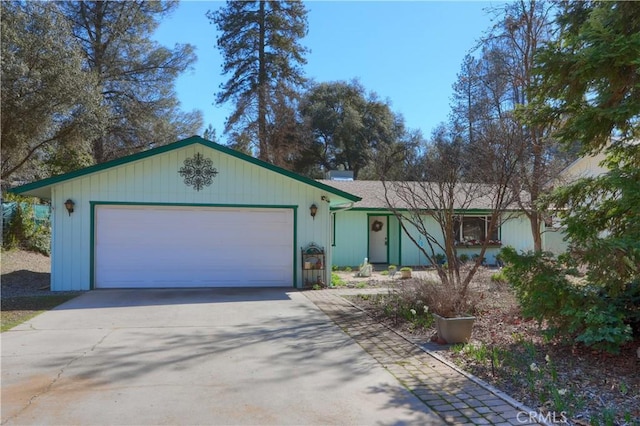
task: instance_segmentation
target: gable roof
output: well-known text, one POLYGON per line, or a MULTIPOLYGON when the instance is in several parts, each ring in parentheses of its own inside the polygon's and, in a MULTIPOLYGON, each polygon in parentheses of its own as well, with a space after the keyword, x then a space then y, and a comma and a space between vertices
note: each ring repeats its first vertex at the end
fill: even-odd
MULTIPOLYGON (((333 187, 337 189, 351 193, 361 197, 361 201, 355 203, 353 210, 382 210, 389 211, 389 207, 385 197, 385 189, 382 181, 376 181, 356 180, 352 181, 330 180, 319 180, 319 182, 333 187)), ((463 210, 464 191, 478 191, 485 194, 473 198, 468 205, 464 206, 464 211, 475 212, 485 212, 493 209, 491 197, 489 195, 490 185, 466 185, 466 189, 461 185, 458 200, 458 206, 453 207, 457 209, 463 210)), ((402 200, 393 189, 395 182, 388 182, 389 198, 396 208, 402 210, 408 210, 412 208, 407 202, 402 200)), ((432 185, 431 183, 425 182, 403 182, 401 186, 415 185, 417 195, 421 193, 420 185, 432 185)), ((514 203, 507 209, 512 210, 519 210, 518 206, 514 203)), ((433 209, 435 206, 425 206, 425 209, 433 209)))
POLYGON ((338 188, 330 186, 316 180, 308 178, 240 152, 198 136, 191 137, 169 144, 120 158, 67 173, 16 187, 10 190, 10 192, 47 199, 51 199, 51 187, 59 183, 136 161, 160 154, 183 148, 190 145, 198 144, 269 170, 300 182, 328 192, 335 195, 354 202, 361 200, 361 198, 338 188))

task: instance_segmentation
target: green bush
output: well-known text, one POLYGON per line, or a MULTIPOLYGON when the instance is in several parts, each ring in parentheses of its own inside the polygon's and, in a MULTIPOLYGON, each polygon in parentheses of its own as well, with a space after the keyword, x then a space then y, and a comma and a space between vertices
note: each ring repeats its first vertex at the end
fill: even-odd
POLYGON ((625 294, 623 300, 608 294, 597 286, 591 285, 587 279, 577 277, 577 273, 568 257, 555 258, 549 253, 530 253, 518 255, 514 248, 504 248, 501 254, 507 265, 503 272, 514 289, 524 316, 534 318, 541 325, 545 320, 548 326, 545 330, 549 337, 570 340, 575 340, 593 348, 613 353, 619 352, 620 346, 632 339, 632 329, 628 323, 633 317, 634 311, 627 310, 625 302, 628 299, 634 300, 634 294, 625 294))
POLYGON ((334 287, 342 287, 346 285, 345 281, 341 279, 341 278, 338 274, 332 273, 331 276, 331 286, 334 287))
POLYGON ((508 281, 503 271, 498 271, 500 272, 493 273, 491 276, 491 280, 492 282, 501 283, 507 283, 508 281))
POLYGON ((8 249, 13 249, 20 248, 26 250, 38 252, 48 256, 50 254, 51 234, 50 225, 48 222, 38 225, 35 220, 35 216, 33 208, 30 202, 22 197, 15 197, 16 205, 16 209, 3 236, 3 248, 8 249))

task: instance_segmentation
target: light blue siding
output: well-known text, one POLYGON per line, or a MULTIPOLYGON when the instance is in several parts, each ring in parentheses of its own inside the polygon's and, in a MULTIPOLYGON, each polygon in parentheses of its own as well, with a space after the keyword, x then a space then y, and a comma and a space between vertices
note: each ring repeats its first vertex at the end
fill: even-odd
MULTIPOLYGON (((369 214, 383 215, 388 213, 376 211, 359 211, 344 211, 336 213, 336 224, 335 245, 333 255, 333 263, 337 266, 350 266, 359 265, 367 255, 368 229, 368 222, 367 218, 369 214)), ((401 266, 429 266, 430 262, 416 244, 400 227, 398 220, 392 216, 389 221, 390 234, 389 243, 389 262, 401 266)), ((522 213, 511 213, 501 226, 500 235, 502 246, 511 246, 520 251, 533 250, 533 241, 528 218, 522 213)), ((437 222, 432 217, 426 216, 424 220, 426 225, 436 237, 439 243, 443 245, 443 238, 437 222)), ((431 249, 415 227, 405 220, 404 224, 407 230, 419 244, 421 240, 424 248, 429 254, 431 249)), ((485 259, 488 264, 494 264, 501 247, 488 247, 485 253, 485 259)), ((470 257, 481 252, 479 248, 472 248, 458 247, 458 256, 466 254, 470 257)), ((435 253, 442 253, 441 249, 434 245, 435 253)))
POLYGON ((562 229, 554 229, 550 228, 545 230, 542 235, 543 241, 544 250, 549 251, 557 255, 566 252, 568 246, 568 242, 564 240, 565 236, 566 236, 562 229))
POLYGON ((368 231, 367 212, 359 211, 342 211, 336 213, 335 230, 335 238, 333 250, 333 265, 343 267, 360 265, 367 256, 368 249, 367 245, 368 239, 368 231))
POLYGON ((514 248, 519 252, 534 250, 533 236, 532 235, 530 221, 523 212, 519 214, 511 214, 509 218, 505 220, 501 227, 501 240, 503 246, 509 246, 514 248))
POLYGON ((313 242, 327 249, 327 265, 331 263, 329 204, 320 200, 326 191, 295 180, 276 172, 202 145, 194 144, 58 183, 52 186, 52 196, 54 237, 52 243, 52 290, 86 290, 90 288, 92 269, 90 256, 93 242, 92 233, 91 203, 101 202, 211 205, 246 206, 297 206, 294 250, 291 256, 296 256, 296 283, 301 283, 300 247, 313 242), (211 185, 198 191, 185 184, 178 171, 184 164, 185 159, 193 157, 197 152, 210 159, 218 172, 211 185), (67 198, 73 199, 76 204, 74 213, 68 217, 63 205, 67 198), (314 221, 309 214, 309 206, 315 203, 319 208, 314 221))

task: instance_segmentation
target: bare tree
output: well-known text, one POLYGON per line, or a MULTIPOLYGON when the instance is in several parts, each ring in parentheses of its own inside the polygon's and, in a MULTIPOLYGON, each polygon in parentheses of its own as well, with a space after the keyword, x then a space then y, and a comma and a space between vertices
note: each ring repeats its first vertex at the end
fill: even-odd
POLYGON ((535 251, 541 251, 544 214, 537 205, 540 198, 550 190, 549 183, 572 159, 571 155, 559 149, 559 143, 551 136, 559 124, 555 120, 532 120, 532 115, 539 106, 531 94, 538 84, 539 77, 533 72, 536 66, 535 53, 552 39, 553 3, 542 0, 521 0, 505 4, 502 9, 496 9, 496 24, 480 42, 486 70, 482 79, 486 81, 486 86, 500 86, 501 90, 491 92, 495 108, 501 116, 506 112, 519 122, 523 148, 518 177, 512 181, 517 194, 521 193, 527 196, 517 199, 518 205, 529 219, 535 251))
POLYGON ((515 195, 511 189, 511 181, 517 171, 519 157, 512 152, 519 149, 519 141, 510 134, 514 129, 496 125, 490 136, 486 131, 484 137, 491 137, 491 144, 486 143, 486 149, 481 152, 458 135, 443 127, 436 130, 433 140, 420 160, 420 165, 424 171, 423 179, 418 181, 391 181, 383 179, 386 203, 398 220, 403 231, 435 268, 442 284, 451 288, 462 306, 466 303, 469 284, 480 267, 488 246, 492 243, 490 237, 508 217, 508 209, 513 206, 515 195), (458 256, 458 248, 461 241, 456 240, 456 226, 461 222, 463 211, 480 208, 488 210, 485 239, 479 242, 479 255, 469 269, 463 269, 458 256), (468 179, 481 177, 480 172, 490 177, 492 183, 479 183, 468 179), (439 261, 440 254, 446 255, 446 266, 439 261), (417 240, 424 238, 425 244, 417 240))

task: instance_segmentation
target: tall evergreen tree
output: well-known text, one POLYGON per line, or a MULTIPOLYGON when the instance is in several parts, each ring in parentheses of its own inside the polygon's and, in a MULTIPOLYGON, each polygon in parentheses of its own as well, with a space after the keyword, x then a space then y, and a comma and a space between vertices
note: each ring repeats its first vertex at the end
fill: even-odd
POLYGON ((619 141, 640 140, 640 3, 620 1, 610 2, 600 1, 563 2, 558 20, 561 35, 537 55, 537 74, 543 78, 541 95, 555 102, 549 103, 552 116, 566 119, 558 135, 566 145, 579 140, 584 153, 597 153, 609 143, 612 137, 619 141))
POLYGON ((537 122, 561 117, 561 125, 555 135, 568 147, 578 142, 584 155, 605 152, 607 172, 595 177, 583 177, 557 189, 547 201, 560 214, 569 245, 569 252, 555 260, 542 255, 532 256, 516 254, 514 250, 505 251, 505 259, 513 265, 507 274, 529 315, 548 324, 551 334, 611 352, 618 352, 623 344, 640 336, 640 201, 640 61, 640 3, 621 1, 583 1, 560 3, 558 36, 537 54, 536 74, 542 80, 535 93, 541 106, 535 110, 537 122), (553 303, 527 303, 541 293, 553 303), (578 281, 568 278, 578 272, 585 275, 578 281))
MULTIPOLYGON (((558 191, 552 201, 555 206, 565 211, 564 222, 573 248, 572 253, 581 263, 587 265, 591 282, 603 286, 609 294, 617 294, 635 284, 636 295, 640 296, 640 175, 640 3, 592 1, 565 4, 559 19, 561 37, 541 52, 539 74, 544 80, 544 92, 554 113, 566 117, 558 134, 564 144, 571 144, 578 140, 583 154, 591 154, 603 151, 607 154, 606 166, 610 171, 601 176, 582 179, 558 191)), ((640 333, 640 312, 637 313, 638 329, 640 333)))
POLYGON ((220 33, 216 43, 224 58, 222 75, 230 75, 229 80, 222 84, 216 98, 218 105, 233 100, 236 109, 227 119, 225 131, 234 135, 234 140, 244 145, 248 139, 257 146, 259 159, 275 163, 282 152, 278 144, 283 138, 270 138, 270 129, 279 124, 270 122, 270 117, 276 117, 275 109, 282 106, 284 100, 277 96, 279 90, 285 87, 288 99, 295 95, 296 89, 305 82, 301 66, 306 63, 305 55, 307 51, 299 42, 307 33, 307 10, 301 1, 255 1, 228 1, 226 6, 215 12, 209 12, 208 17, 217 27, 220 33))
POLYGON ((62 4, 63 13, 71 20, 74 34, 81 46, 84 54, 84 68, 98 79, 103 104, 108 110, 109 116, 106 122, 106 131, 91 138, 91 152, 96 163, 102 162, 156 145, 162 145, 197 133, 202 126, 201 112, 182 113, 179 108, 179 102, 173 88, 177 76, 190 67, 196 59, 192 45, 176 45, 172 50, 159 45, 150 38, 161 19, 173 11, 178 3, 174 1, 153 1, 136 0, 123 2, 101 1, 67 1, 62 4))

